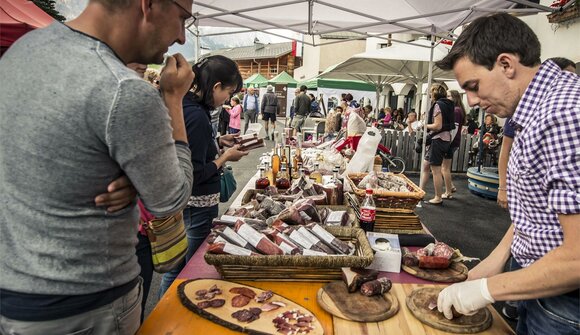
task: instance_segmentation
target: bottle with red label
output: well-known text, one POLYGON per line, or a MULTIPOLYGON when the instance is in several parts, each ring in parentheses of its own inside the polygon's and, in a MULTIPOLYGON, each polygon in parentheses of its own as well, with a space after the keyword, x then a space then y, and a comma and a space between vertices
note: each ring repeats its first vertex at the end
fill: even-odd
POLYGON ((362 229, 366 232, 375 230, 374 229, 376 212, 376 208, 375 203, 373 197, 373 190, 367 185, 366 192, 366 196, 363 202, 360 207, 360 225, 362 229))

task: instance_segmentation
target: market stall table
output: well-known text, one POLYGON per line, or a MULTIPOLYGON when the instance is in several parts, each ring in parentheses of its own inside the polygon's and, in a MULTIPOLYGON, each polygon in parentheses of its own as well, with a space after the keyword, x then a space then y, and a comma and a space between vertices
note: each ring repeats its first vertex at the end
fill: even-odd
MULTIPOLYGON (((301 305, 311 311, 320 321, 327 335, 338 334, 407 334, 411 335, 432 334, 450 334, 435 329, 423 324, 414 317, 405 305, 405 298, 416 288, 429 286, 434 287, 435 283, 414 277, 404 272, 398 273, 390 273, 382 272, 380 277, 388 277, 394 283, 392 291, 397 297, 401 306, 399 312, 391 318, 383 322, 360 323, 349 321, 334 317, 322 309, 317 302, 317 292, 326 283, 322 282, 291 282, 269 281, 240 281, 240 283, 272 291, 289 299, 301 305)), ((203 278, 208 279, 220 279, 221 277, 214 267, 206 263, 204 258, 208 245, 204 243, 186 265, 175 281, 145 321, 137 334, 142 335, 156 335, 169 334, 174 335, 198 333, 202 331, 206 334, 240 334, 203 318, 183 306, 177 295, 177 286, 187 279, 203 278)), ((493 318, 493 325, 487 330, 479 334, 487 335, 514 334, 510 327, 494 309, 490 308, 493 318)), ((232 206, 239 205, 246 189, 252 188, 256 180, 253 176, 233 202, 232 206)))

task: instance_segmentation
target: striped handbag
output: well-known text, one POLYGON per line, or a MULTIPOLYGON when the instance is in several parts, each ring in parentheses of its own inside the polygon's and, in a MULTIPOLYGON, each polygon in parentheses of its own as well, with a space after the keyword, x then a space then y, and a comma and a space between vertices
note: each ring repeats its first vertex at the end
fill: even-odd
POLYGON ((185 232, 185 228, 182 211, 180 213, 164 218, 154 218, 143 223, 143 224, 151 245, 152 259, 155 272, 162 273, 169 272, 180 264, 185 257, 188 248, 188 244, 185 232))

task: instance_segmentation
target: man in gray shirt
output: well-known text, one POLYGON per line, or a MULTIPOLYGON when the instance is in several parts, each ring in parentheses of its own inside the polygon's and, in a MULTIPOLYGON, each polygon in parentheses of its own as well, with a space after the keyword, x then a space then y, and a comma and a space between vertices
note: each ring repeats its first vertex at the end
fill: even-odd
POLYGON ((249 87, 246 94, 244 95, 242 107, 243 107, 244 125, 243 133, 244 135, 247 131, 250 123, 255 123, 255 119, 257 115, 259 106, 258 103, 258 96, 255 91, 255 88, 249 87))
POLYGON ((182 112, 182 99, 193 81, 192 70, 181 55, 170 57, 161 77, 161 94, 127 67, 127 63, 161 63, 169 45, 185 42, 185 26, 189 20, 192 0, 166 0, 151 2, 146 7, 138 0, 90 0, 86 9, 78 18, 65 24, 54 23, 47 28, 31 32, 15 43, 0 61, 0 77, 11 85, 0 85, 0 240, 0 334, 134 334, 139 326, 141 290, 135 250, 139 213, 135 203, 113 213, 95 203, 95 197, 107 191, 107 185, 122 175, 127 175, 146 207, 153 215, 161 217, 176 213, 186 205, 192 186, 192 168, 182 112))

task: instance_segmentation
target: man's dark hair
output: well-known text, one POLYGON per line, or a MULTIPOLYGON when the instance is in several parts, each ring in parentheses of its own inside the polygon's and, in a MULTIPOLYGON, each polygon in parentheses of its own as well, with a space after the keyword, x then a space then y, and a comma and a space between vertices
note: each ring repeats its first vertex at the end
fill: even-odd
POLYGON ((551 60, 557 64, 562 70, 570 66, 575 69, 576 69, 576 64, 572 61, 569 59, 562 57, 554 57, 548 59, 551 60))
POLYGON ((530 67, 537 65, 541 63, 540 57, 541 49, 540 43, 537 37, 530 27, 518 18, 506 13, 501 13, 486 17, 481 17, 473 21, 461 34, 453 46, 449 54, 435 64, 443 70, 452 70, 456 62, 461 58, 467 56, 471 62, 485 67, 490 71, 493 67, 497 58, 501 53, 509 53, 517 55, 520 59, 520 63, 525 66, 530 67))
POLYGON ((300 91, 302 92, 306 92, 307 90, 307 86, 305 85, 301 85, 300 87, 300 91))

